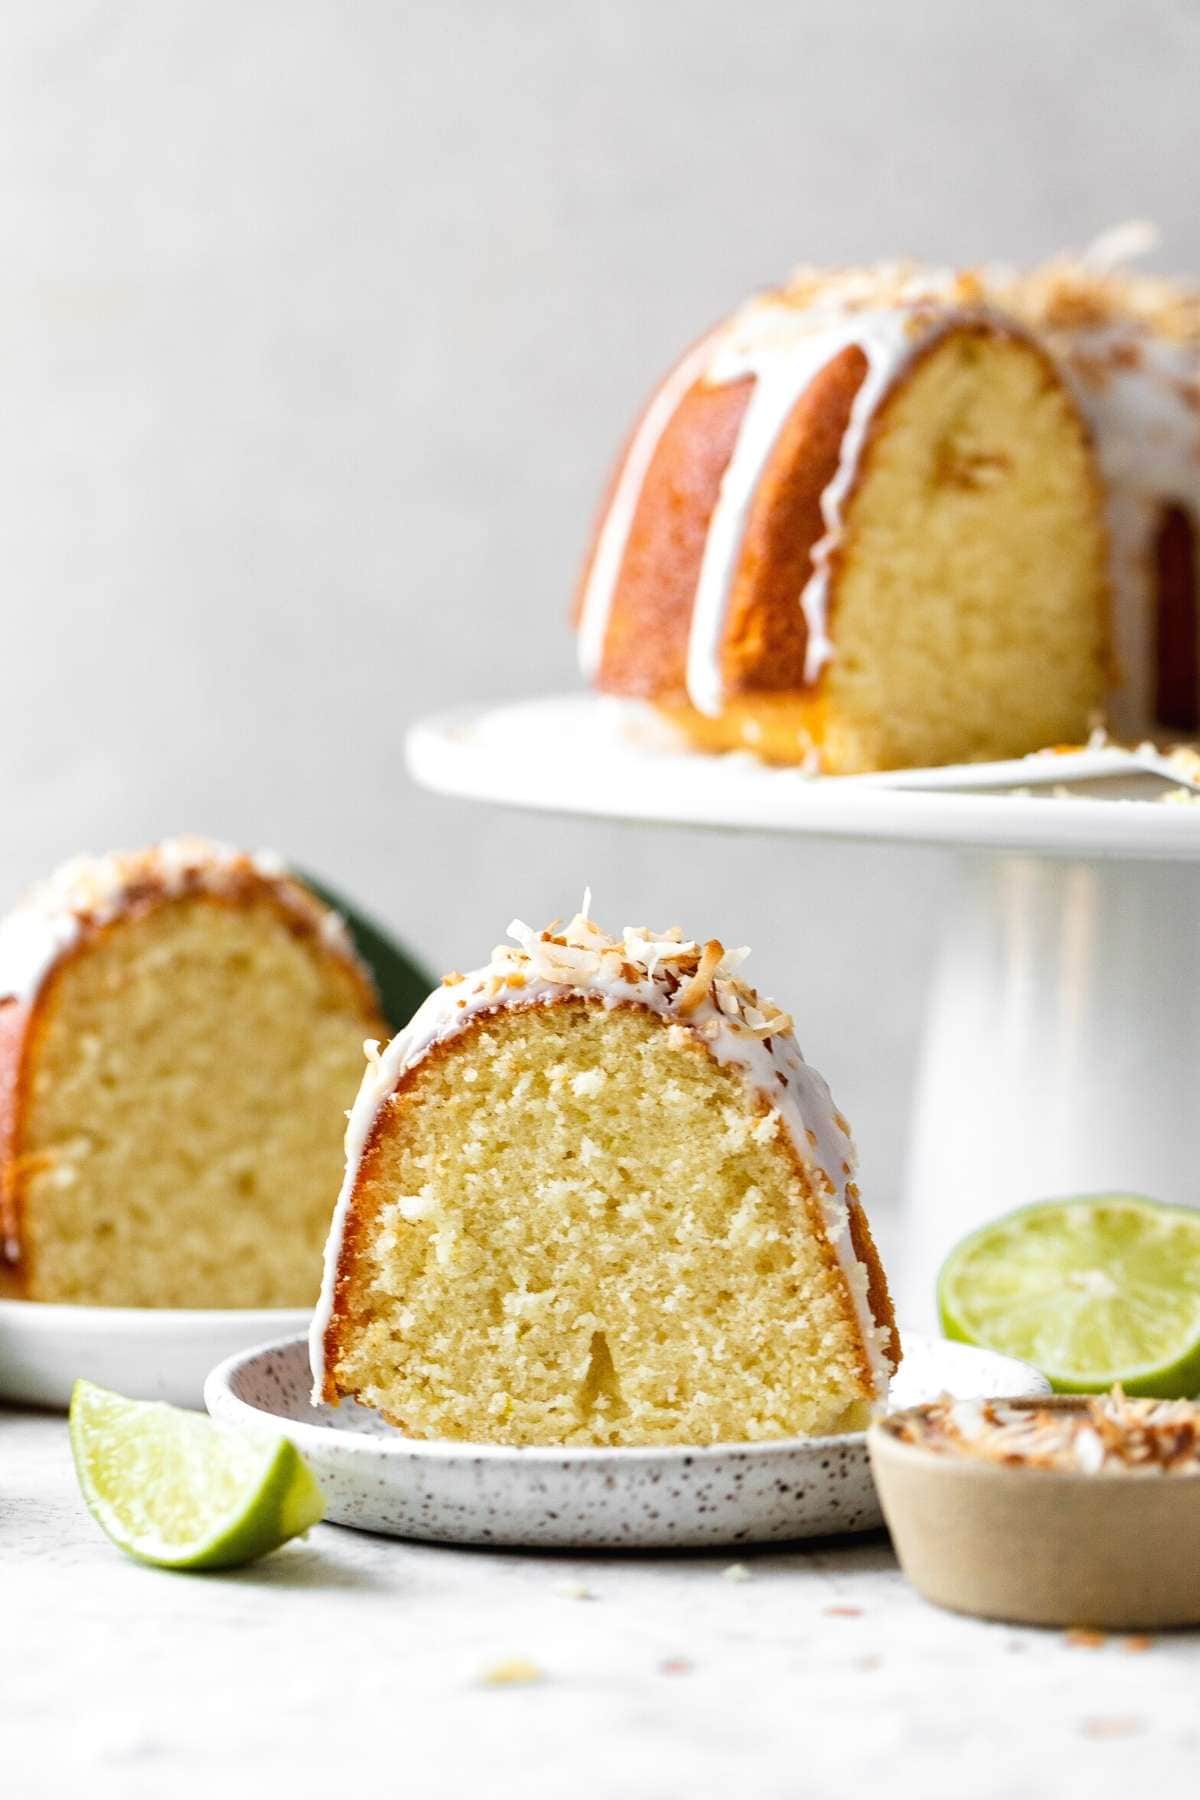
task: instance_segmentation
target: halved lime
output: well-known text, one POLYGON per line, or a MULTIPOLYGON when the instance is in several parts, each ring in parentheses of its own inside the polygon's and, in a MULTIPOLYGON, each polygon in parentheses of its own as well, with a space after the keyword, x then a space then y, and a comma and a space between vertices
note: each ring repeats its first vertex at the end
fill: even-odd
POLYGON ((1033 1363, 1061 1392, 1100 1392, 1119 1381, 1130 1394, 1188 1398, 1200 1392, 1200 1211, 1162 1204, 1134 1194, 1106 1193, 1034 1203, 1004 1216, 965 1239, 951 1253, 939 1273, 937 1296, 942 1328, 947 1336, 1033 1363))
POLYGON ((249 1563, 318 1523, 325 1507, 318 1483, 291 1442, 281 1437, 253 1441, 218 1429, 208 1418, 163 1404, 133 1401, 80 1379, 74 1386, 70 1410, 70 1439, 81 1489, 90 1511, 110 1538, 133 1558, 165 1568, 191 1570, 227 1568, 249 1563))

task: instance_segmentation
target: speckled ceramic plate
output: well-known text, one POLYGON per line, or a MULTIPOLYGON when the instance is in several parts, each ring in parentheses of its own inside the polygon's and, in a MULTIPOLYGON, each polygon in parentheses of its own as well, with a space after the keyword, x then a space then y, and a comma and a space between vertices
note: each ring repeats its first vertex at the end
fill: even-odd
MULTIPOLYGON (((205 1386, 205 1402, 214 1419, 244 1431, 282 1430, 300 1449, 323 1485, 330 1520, 356 1528, 434 1541, 556 1548, 646 1548, 730 1546, 869 1530, 883 1522, 867 1459, 865 1434, 695 1448, 529 1449, 412 1440, 353 1403, 312 1407, 306 1342, 294 1338, 231 1357, 211 1373, 205 1386)), ((1044 1378, 1020 1362, 961 1345, 906 1332, 904 1361, 893 1387, 892 1406, 910 1406, 948 1391, 958 1397, 1043 1394, 1049 1391, 1044 1378)))

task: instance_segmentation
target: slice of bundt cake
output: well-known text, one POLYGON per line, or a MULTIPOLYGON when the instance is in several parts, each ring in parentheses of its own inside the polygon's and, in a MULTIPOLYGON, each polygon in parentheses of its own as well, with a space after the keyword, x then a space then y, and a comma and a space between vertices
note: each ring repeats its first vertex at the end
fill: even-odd
POLYGON ((1051 355, 1018 320, 986 305, 979 278, 890 266, 858 271, 802 271, 785 290, 757 296, 687 354, 649 404, 618 463, 581 581, 576 610, 584 672, 603 690, 652 700, 701 748, 749 748, 765 759, 839 773, 1002 757, 1088 736, 1108 680, 1106 542, 1100 486, 1083 418, 1051 355))
POLYGON ((182 1307, 308 1305, 319 1287, 321 1249, 340 1166, 344 1115, 360 1075, 362 1039, 384 1030, 372 982, 339 919, 275 862, 184 838, 144 852, 71 862, 0 925, 0 1282, 7 1293, 43 1301, 182 1307))
POLYGON ((509 928, 519 947, 501 946, 476 974, 449 976, 383 1054, 373 1054, 348 1126, 346 1174, 326 1252, 325 1283, 310 1339, 316 1398, 356 1397, 415 1437, 535 1444, 701 1443, 840 1431, 862 1425, 900 1355, 887 1288, 855 1186, 850 1130, 796 1044, 789 1018, 735 976, 744 953, 633 928, 610 940, 587 917, 586 910, 563 929, 509 928))

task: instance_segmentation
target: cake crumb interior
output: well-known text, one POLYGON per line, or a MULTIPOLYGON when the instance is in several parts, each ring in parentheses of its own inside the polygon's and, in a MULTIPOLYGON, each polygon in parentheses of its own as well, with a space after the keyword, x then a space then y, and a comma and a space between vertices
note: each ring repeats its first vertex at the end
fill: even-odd
POLYGON ((748 1090, 740 1069, 719 1065, 700 1038, 641 1007, 575 997, 550 1005, 508 1007, 482 1017, 410 1070, 382 1109, 362 1169, 346 1241, 329 1367, 339 1391, 356 1394, 413 1436, 521 1444, 699 1444, 854 1429, 869 1412, 871 1385, 851 1301, 824 1231, 810 1176, 793 1151, 777 1112, 748 1090))
POLYGON ((18 1149, 22 1237, 32 1297, 46 1301, 149 1307, 306 1306, 315 1300, 321 1280, 321 1251, 341 1171, 343 1118, 362 1071, 362 1041, 370 1022, 362 989, 352 969, 288 924, 267 898, 235 905, 207 893, 171 901, 104 927, 96 941, 62 960, 42 997, 27 1118, 18 1149))

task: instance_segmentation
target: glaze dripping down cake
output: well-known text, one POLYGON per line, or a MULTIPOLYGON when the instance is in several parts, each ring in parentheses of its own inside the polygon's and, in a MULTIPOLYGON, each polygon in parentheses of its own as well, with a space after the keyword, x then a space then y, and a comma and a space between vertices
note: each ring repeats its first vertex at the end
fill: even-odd
POLYGON ((900 1356, 887 1289, 855 1185, 852 1138, 823 1081, 802 1058, 788 1017, 743 984, 736 972, 744 952, 630 928, 613 940, 584 915, 539 933, 517 924, 483 970, 449 977, 382 1054, 374 1051, 349 1123, 345 1177, 326 1254, 325 1283, 311 1338, 316 1399, 354 1396, 415 1437, 521 1444, 664 1444, 771 1438, 860 1427, 900 1356))
POLYGON ((1200 287, 1123 268, 1120 261, 1151 247, 1155 234, 1134 224, 1105 235, 1084 260, 1060 257, 1025 272, 994 271, 989 278, 993 302, 1016 316, 1049 347, 1076 393, 1092 431, 1103 485, 1111 552, 1114 678, 1106 704, 1107 723, 1122 738, 1195 734, 1200 724, 1200 287))
POLYGON ((74 861, 32 894, 0 927, 0 1292, 36 1300, 110 1305, 199 1307, 309 1305, 319 1287, 321 1250, 340 1167, 342 1126, 361 1068, 361 1042, 385 1030, 370 975, 357 957, 341 920, 271 858, 252 857, 200 839, 175 839, 143 852, 74 861))
POLYGON ((1200 509, 1200 297, 1176 284, 1114 272, 1105 261, 1130 249, 1127 233, 1083 262, 1060 261, 1032 271, 945 271, 908 264, 798 273, 783 288, 755 296, 684 356, 649 402, 616 465, 575 602, 582 668, 599 690, 653 702, 697 748, 750 750, 766 760, 834 773, 999 758, 1084 739, 1104 717, 1126 735, 1196 729, 1200 683, 1196 525, 1200 509))
POLYGON ((766 759, 839 773, 997 757, 1086 736, 1105 694, 1108 659, 1106 549, 1101 492, 1085 422, 1052 357, 1020 323, 989 308, 979 284, 891 268, 798 277, 789 288, 755 297, 685 357, 650 403, 619 462, 581 583, 577 612, 583 668, 603 691, 650 699, 700 748, 749 748, 766 759))

